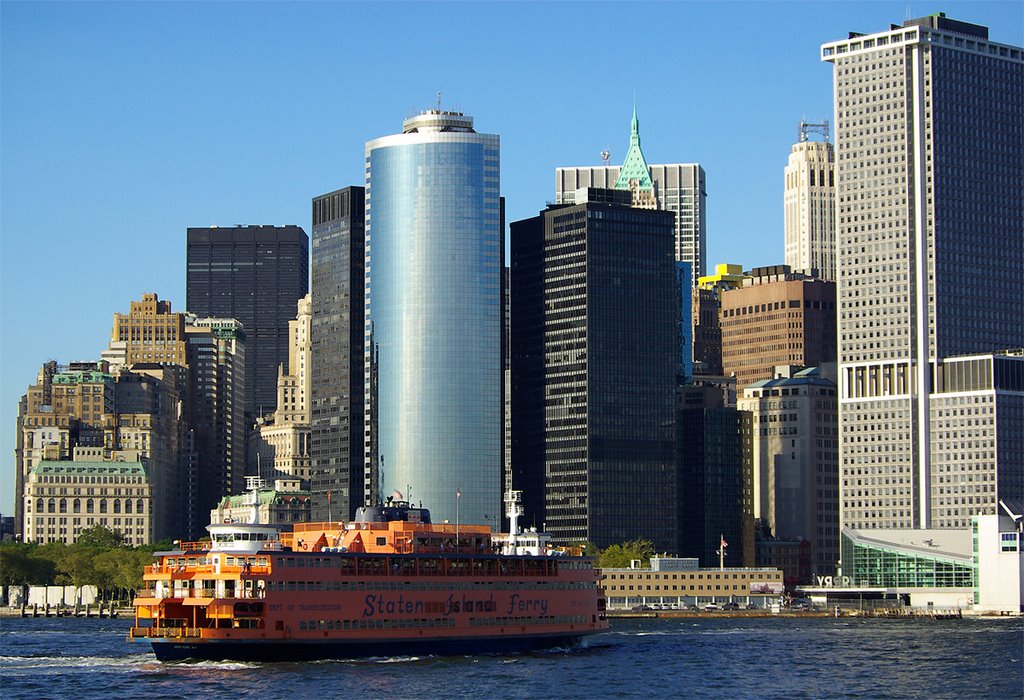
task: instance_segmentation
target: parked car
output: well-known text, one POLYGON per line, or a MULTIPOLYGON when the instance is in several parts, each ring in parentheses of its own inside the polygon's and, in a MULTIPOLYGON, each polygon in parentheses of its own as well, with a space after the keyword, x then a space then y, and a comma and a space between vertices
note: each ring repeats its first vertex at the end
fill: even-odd
POLYGON ((735 602, 729 602, 722 605, 722 610, 731 610, 729 611, 739 610, 740 608, 739 604, 735 602))
POLYGON ((702 609, 705 611, 716 611, 723 610, 721 606, 715 603, 709 603, 704 605, 702 609))
POLYGON ((646 605, 633 606, 632 611, 636 612, 643 611, 649 611, 653 609, 650 605, 646 605))
POLYGON ((749 603, 745 606, 747 610, 755 610, 761 608, 755 603, 749 603))

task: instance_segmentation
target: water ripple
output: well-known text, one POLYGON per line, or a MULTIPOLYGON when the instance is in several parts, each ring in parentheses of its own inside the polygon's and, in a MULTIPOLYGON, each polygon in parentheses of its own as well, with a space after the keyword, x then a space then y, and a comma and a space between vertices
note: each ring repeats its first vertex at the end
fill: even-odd
POLYGON ((548 650, 519 655, 441 656, 383 656, 360 660, 265 664, 230 662, 158 663, 144 644, 124 642, 129 621, 6 619, 0 627, 0 696, 5 700, 49 698, 104 699, 118 696, 232 698, 245 696, 289 700, 304 696, 492 698, 633 698, 637 697, 742 698, 926 698, 944 700, 1021 698, 1021 664, 1024 621, 1017 619, 970 619, 947 621, 816 619, 687 619, 615 620, 609 633, 588 640, 581 648, 548 650))

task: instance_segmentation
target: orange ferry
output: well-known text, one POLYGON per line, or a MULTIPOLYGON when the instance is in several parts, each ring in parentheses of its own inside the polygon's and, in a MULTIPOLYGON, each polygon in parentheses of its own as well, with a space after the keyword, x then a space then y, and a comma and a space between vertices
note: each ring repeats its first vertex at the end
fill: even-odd
POLYGON ((354 522, 296 524, 290 533, 266 524, 211 524, 211 543, 183 543, 173 550, 154 553, 158 563, 147 567, 143 579, 152 586, 135 597, 135 621, 128 640, 149 640, 158 660, 299 660, 394 655, 514 651, 567 645, 608 628, 596 570, 587 558, 551 548, 545 533, 517 533, 516 517, 522 513, 518 491, 505 494, 512 526, 508 535, 492 535, 487 526, 431 524, 429 510, 391 499, 382 506, 360 508, 354 522))

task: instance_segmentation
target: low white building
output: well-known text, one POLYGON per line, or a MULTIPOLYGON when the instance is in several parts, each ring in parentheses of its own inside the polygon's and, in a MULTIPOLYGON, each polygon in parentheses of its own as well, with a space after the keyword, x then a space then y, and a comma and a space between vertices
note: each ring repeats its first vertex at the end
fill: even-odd
POLYGON ((1024 558, 1022 529, 1024 525, 1024 503, 1011 501, 1000 501, 1001 513, 997 515, 976 516, 973 523, 974 543, 974 557, 977 570, 977 581, 974 597, 974 609, 981 612, 1024 612, 1024 558))
POLYGON ((918 608, 955 609, 980 614, 1019 614, 1024 612, 1024 552, 1022 548, 1022 521, 1024 517, 1024 502, 1000 500, 1000 514, 973 515, 970 529, 843 530, 841 574, 837 576, 821 576, 812 586, 801 586, 797 590, 826 605, 874 601, 918 608))
POLYGON ((652 557, 649 566, 644 566, 636 559, 630 568, 605 568, 600 570, 600 586, 605 593, 608 610, 626 610, 640 606, 655 606, 659 608, 680 609, 696 605, 735 603, 745 606, 751 604, 764 608, 777 604, 784 592, 783 571, 776 568, 699 568, 697 558, 652 557))

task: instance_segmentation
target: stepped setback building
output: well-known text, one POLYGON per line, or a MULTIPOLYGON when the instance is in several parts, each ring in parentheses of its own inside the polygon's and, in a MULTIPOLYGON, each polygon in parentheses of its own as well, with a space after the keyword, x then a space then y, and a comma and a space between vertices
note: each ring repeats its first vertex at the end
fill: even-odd
POLYGON ((798 142, 792 148, 784 174, 784 224, 785 264, 797 272, 831 281, 836 279, 834 148, 828 140, 829 130, 828 123, 814 125, 801 122, 798 142), (807 136, 816 126, 824 137, 823 141, 810 141, 807 136))
POLYGON ((75 362, 63 368, 52 361, 43 366, 36 384, 27 389, 18 423, 20 434, 17 470, 16 496, 21 504, 23 539, 42 543, 53 541, 73 542, 81 530, 98 524, 123 533, 129 542, 139 544, 180 535, 183 526, 182 511, 186 454, 181 444, 185 431, 179 366, 138 363, 130 370, 123 368, 114 373, 102 362, 75 362))
POLYGON ((310 477, 310 443, 309 402, 311 382, 311 345, 310 341, 311 305, 310 294, 298 300, 296 318, 289 322, 290 347, 288 363, 279 367, 277 408, 274 414, 257 422, 256 428, 250 435, 248 474, 258 476, 268 484, 280 479, 289 479, 308 484, 310 477))

